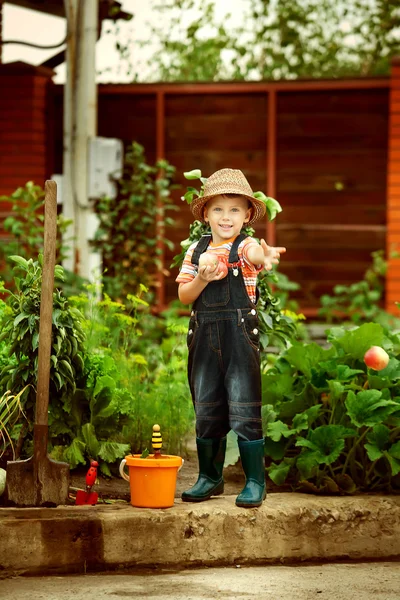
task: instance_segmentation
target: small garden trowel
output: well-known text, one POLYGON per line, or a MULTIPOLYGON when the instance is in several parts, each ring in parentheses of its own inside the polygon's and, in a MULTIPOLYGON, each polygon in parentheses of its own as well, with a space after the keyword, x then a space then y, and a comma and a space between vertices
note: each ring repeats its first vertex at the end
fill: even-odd
POLYGON ((96 461, 91 461, 91 465, 86 475, 86 491, 82 490, 78 490, 76 496, 75 505, 93 505, 97 504, 98 498, 98 492, 92 492, 91 489, 96 482, 98 462, 96 461))

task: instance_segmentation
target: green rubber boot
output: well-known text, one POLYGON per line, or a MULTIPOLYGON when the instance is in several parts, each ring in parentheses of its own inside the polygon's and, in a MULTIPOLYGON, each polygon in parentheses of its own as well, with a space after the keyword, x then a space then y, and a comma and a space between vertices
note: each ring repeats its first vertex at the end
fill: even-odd
POLYGON ((261 506, 262 503, 266 496, 265 466, 264 459, 264 439, 249 441, 239 440, 238 443, 243 468, 246 478, 246 483, 244 488, 236 499, 236 505, 240 507, 251 508, 261 506))
POLYGON ((219 439, 196 438, 198 459, 199 463, 199 476, 197 481, 192 488, 182 493, 182 500, 186 502, 199 502, 207 500, 212 496, 221 495, 224 490, 224 483, 222 475, 226 448, 226 437, 219 439))

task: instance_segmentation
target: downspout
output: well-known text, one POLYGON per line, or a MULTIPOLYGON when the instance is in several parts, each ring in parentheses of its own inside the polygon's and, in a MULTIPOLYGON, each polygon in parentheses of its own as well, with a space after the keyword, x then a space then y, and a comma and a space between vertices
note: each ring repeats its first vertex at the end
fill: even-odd
POLYGON ((75 250, 76 230, 75 207, 72 177, 73 144, 72 137, 74 116, 75 80, 76 28, 76 20, 77 0, 64 0, 67 29, 66 64, 66 78, 64 86, 63 125, 63 215, 68 222, 72 222, 65 235, 66 240, 73 246, 69 248, 67 257, 63 260, 63 266, 70 271, 75 272, 75 250))

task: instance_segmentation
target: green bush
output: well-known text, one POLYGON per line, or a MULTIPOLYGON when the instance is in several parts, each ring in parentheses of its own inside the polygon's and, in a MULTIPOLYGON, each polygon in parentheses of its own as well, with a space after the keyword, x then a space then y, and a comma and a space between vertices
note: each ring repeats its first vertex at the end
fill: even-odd
MULTIPOLYGON (((7 307, 2 314, 0 344, 7 344, 5 352, 7 359, 2 361, 2 368, 0 372, 0 393, 8 391, 15 395, 19 394, 22 389, 27 388, 21 398, 21 402, 26 420, 20 433, 21 438, 17 447, 22 448, 23 439, 32 432, 35 414, 38 356, 40 302, 42 270, 42 255, 38 261, 28 260, 20 256, 9 257, 16 265, 14 269, 14 285, 17 291, 1 290, 9 295, 7 307)), ((53 313, 50 382, 50 413, 49 420, 59 433, 68 432, 69 427, 65 420, 65 412, 68 412, 71 401, 76 390, 76 385, 83 373, 83 349, 84 333, 82 327, 82 315, 77 309, 71 306, 60 290, 56 289, 53 294, 53 313)), ((63 269, 59 266, 55 266, 55 280, 63 280, 63 269)))
POLYGON ((56 444, 52 452, 53 457, 66 460, 74 467, 86 461, 87 457, 98 458, 103 473, 110 476, 114 470, 112 464, 130 452, 139 453, 150 444, 153 423, 159 423, 162 431, 164 452, 181 453, 185 451, 185 439, 193 424, 193 410, 186 378, 186 349, 184 332, 175 324, 168 330, 168 322, 173 320, 172 316, 161 318, 149 314, 149 305, 142 297, 148 290, 141 284, 138 295, 129 295, 125 304, 113 301, 105 294, 104 300, 97 300, 98 294, 94 286, 87 286, 87 292, 69 300, 84 313, 85 349, 85 376, 82 387, 76 391, 72 404, 71 411, 75 419, 75 434, 67 444, 56 444))
POLYGON ((263 420, 269 476, 275 484, 281 485, 288 479, 294 488, 307 491, 337 493, 352 493, 356 491, 384 490, 391 491, 400 489, 400 363, 398 359, 400 352, 400 336, 392 333, 375 323, 368 323, 350 330, 339 327, 330 329, 328 333, 329 349, 324 349, 314 343, 307 344, 295 343, 279 357, 274 366, 263 374, 263 420), (388 366, 379 373, 367 368, 363 361, 364 353, 373 345, 383 347, 391 357, 388 366))
MULTIPOLYGON (((8 262, 10 256, 19 255, 26 259, 37 259, 39 254, 43 251, 44 229, 44 204, 45 192, 41 187, 30 181, 26 183, 24 187, 20 187, 9 196, 1 196, 0 201, 12 203, 12 214, 4 220, 4 230, 10 234, 11 238, 0 246, 0 258, 4 261, 7 268, 3 270, 3 277, 7 282, 11 282, 13 278, 12 269, 8 262)), ((60 214, 57 218, 58 233, 57 248, 59 262, 66 256, 68 249, 64 244, 63 237, 70 223, 60 214)))
POLYGON ((157 245, 159 241, 171 249, 174 245, 165 238, 164 229, 174 223, 170 215, 172 211, 178 210, 170 199, 171 183, 176 170, 166 160, 157 160, 154 166, 147 164, 143 146, 134 141, 126 152, 123 177, 118 181, 118 196, 113 199, 106 197, 99 200, 96 204, 96 210, 100 222, 96 237, 95 245, 102 253, 105 269, 104 282, 105 290, 112 298, 121 300, 137 290, 140 283, 145 284, 154 293, 158 270, 163 267, 160 258, 162 250, 157 245))
MULTIPOLYGON (((185 328, 172 310, 163 317, 150 315, 149 306, 142 296, 148 291, 141 285, 137 295, 128 295, 126 305, 112 301, 106 294, 103 300, 98 300, 99 290, 93 285, 85 287, 85 293, 66 299, 58 288, 54 291, 53 329, 49 413, 49 451, 53 458, 68 461, 72 468, 87 463, 89 459, 97 459, 104 474, 111 476, 116 462, 130 452, 139 452, 150 445, 153 423, 160 423, 164 442, 163 452, 180 453, 185 450, 185 439, 193 424, 193 410, 186 378, 186 359, 185 328)), ((34 420, 40 298, 41 264, 21 257, 12 257, 17 264, 15 273, 23 272, 24 277, 15 277, 16 293, 9 293, 8 305, 1 303, 0 310, 3 316, 0 343, 2 366, 0 377, 1 392, 18 393, 27 386, 21 398, 23 413, 9 434, 16 443, 17 456, 29 456, 32 452, 32 428, 34 420)), ((63 278, 63 268, 56 266, 57 282, 63 278)))
POLYGON ((317 314, 329 323, 348 321, 359 325, 366 322, 377 322, 386 327, 395 327, 400 328, 400 319, 386 312, 383 307, 383 298, 387 268, 387 261, 384 255, 384 250, 372 252, 372 264, 366 271, 363 279, 348 286, 342 285, 336 285, 333 289, 333 295, 322 295, 320 299, 321 307, 317 314))

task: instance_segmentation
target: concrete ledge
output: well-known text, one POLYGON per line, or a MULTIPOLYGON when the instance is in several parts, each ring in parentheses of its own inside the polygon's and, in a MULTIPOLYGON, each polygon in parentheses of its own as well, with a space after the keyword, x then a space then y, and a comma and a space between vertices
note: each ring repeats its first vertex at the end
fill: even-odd
POLYGON ((179 499, 171 509, 140 509, 127 505, 72 506, 53 509, 30 508, 24 509, 0 508, 0 575, 19 574, 80 572, 151 566, 175 567, 205 565, 253 564, 283 562, 383 559, 400 557, 400 496, 317 497, 294 493, 290 494, 270 494, 260 509, 242 509, 235 506, 235 496, 220 497, 200 504, 182 503, 179 499))

